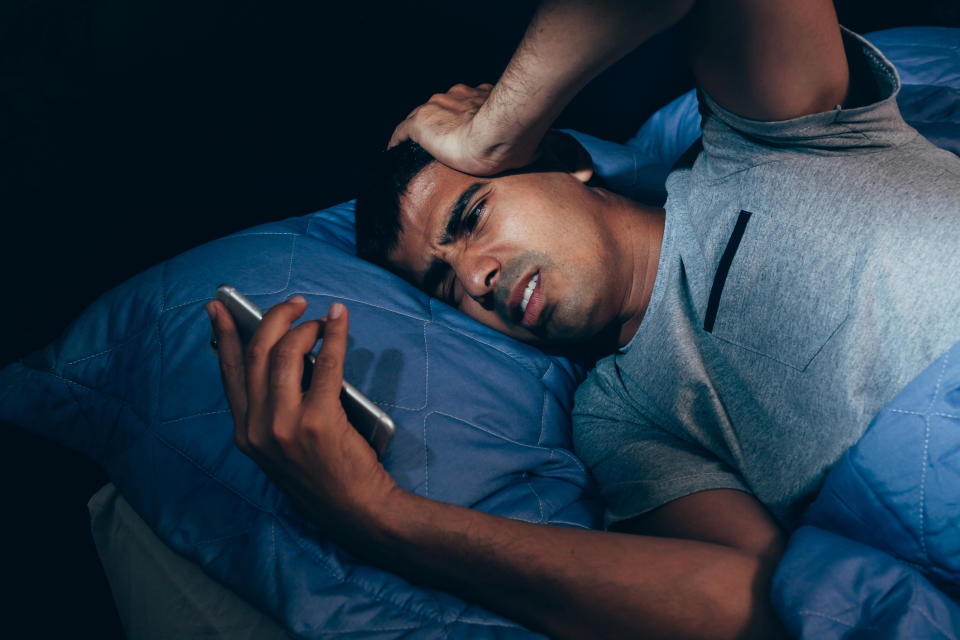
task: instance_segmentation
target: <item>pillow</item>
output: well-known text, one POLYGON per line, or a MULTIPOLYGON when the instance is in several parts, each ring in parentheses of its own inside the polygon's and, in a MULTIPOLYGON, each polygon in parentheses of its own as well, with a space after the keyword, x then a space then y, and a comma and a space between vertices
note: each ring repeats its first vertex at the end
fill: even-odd
POLYGON ((317 538, 255 464, 234 447, 231 418, 220 381, 217 360, 209 347, 210 327, 203 307, 221 282, 231 283, 264 310, 297 293, 309 300, 306 318, 322 315, 334 299, 349 305, 352 323, 344 376, 392 416, 399 429, 383 463, 402 487, 422 495, 526 521, 578 527, 598 527, 600 510, 586 469, 570 451, 569 420, 571 396, 583 373, 569 362, 513 340, 475 322, 388 273, 353 256, 352 202, 306 216, 256 227, 196 248, 138 275, 93 303, 57 342, 0 372, 0 417, 83 452, 101 464, 126 499, 168 545, 302 636, 364 630, 392 638, 419 627, 427 638, 469 626, 471 636, 521 637, 530 633, 508 621, 441 592, 415 587, 395 576, 359 563, 325 540, 317 538))

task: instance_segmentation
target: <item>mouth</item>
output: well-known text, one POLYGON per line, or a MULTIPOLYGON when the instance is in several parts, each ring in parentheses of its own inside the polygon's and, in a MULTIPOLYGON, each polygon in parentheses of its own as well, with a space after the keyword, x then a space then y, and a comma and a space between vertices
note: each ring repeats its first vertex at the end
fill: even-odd
POLYGON ((529 329, 536 326, 543 304, 543 295, 540 271, 536 271, 528 277, 519 279, 510 300, 511 315, 513 319, 529 329))

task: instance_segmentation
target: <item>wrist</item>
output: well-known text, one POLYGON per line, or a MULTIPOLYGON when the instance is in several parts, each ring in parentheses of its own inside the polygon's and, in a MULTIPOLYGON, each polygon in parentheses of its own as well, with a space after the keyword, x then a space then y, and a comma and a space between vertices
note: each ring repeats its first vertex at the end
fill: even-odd
POLYGON ((498 108, 496 100, 488 100, 475 116, 467 133, 465 143, 479 163, 483 163, 485 172, 491 174, 528 165, 536 159, 540 143, 553 118, 524 119, 520 111, 498 108))
POLYGON ((389 550, 395 542, 403 537, 404 532, 408 530, 411 519, 417 512, 417 496, 395 485, 380 499, 366 504, 362 510, 343 520, 350 523, 345 529, 346 536, 353 544, 385 550, 389 550))

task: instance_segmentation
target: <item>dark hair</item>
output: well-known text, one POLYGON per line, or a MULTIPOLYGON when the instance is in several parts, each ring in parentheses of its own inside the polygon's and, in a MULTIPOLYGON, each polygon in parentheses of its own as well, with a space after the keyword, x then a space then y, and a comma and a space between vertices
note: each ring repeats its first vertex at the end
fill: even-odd
POLYGON ((401 228, 400 217, 400 198, 406 191, 411 180, 435 159, 416 142, 407 140, 381 153, 357 199, 355 216, 357 256, 389 269, 387 255, 396 245, 401 228))

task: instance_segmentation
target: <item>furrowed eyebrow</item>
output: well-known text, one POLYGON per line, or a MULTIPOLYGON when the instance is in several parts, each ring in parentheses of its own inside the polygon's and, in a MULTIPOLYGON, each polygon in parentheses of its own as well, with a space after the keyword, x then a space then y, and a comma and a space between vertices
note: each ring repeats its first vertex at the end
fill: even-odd
MULTIPOLYGON (((467 206, 478 190, 485 186, 486 182, 475 182, 463 191, 451 209, 438 244, 442 245, 451 244, 458 233, 467 206)), ((431 295, 435 295, 437 288, 446 276, 450 266, 442 260, 434 258, 422 276, 420 288, 431 295)))
POLYGON ((455 203, 451 210, 444 228, 443 234, 439 242, 440 245, 450 244, 454 239, 459 229, 466 208, 470 201, 479 189, 487 184, 483 182, 476 182, 469 186, 460 196, 455 203))

